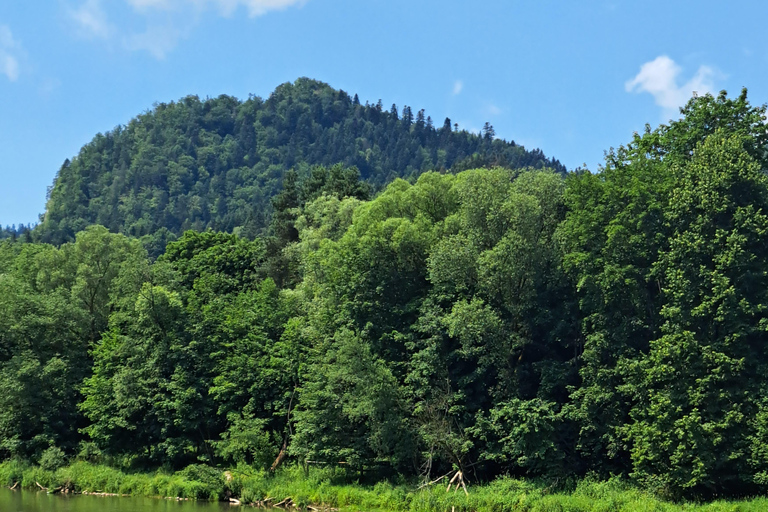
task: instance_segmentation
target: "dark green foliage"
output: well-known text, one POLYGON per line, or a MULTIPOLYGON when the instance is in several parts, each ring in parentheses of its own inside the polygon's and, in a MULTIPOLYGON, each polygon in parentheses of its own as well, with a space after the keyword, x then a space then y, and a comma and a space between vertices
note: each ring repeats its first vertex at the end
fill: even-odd
POLYGON ((762 427, 754 425, 761 409, 765 354, 758 340, 764 337, 766 249, 764 242, 766 196, 765 109, 749 106, 745 90, 735 101, 724 96, 695 98, 684 108, 682 120, 635 137, 631 144, 608 155, 606 169, 599 175, 582 174, 571 179, 565 199, 571 210, 560 231, 567 248, 563 266, 576 279, 584 321, 584 349, 581 369, 582 385, 574 391, 571 417, 581 425, 578 448, 593 459, 591 465, 605 472, 631 471, 638 479, 676 496, 685 493, 750 492, 759 481, 763 458, 749 458, 762 427))
POLYGON ((62 243, 90 224, 101 224, 113 231, 141 238, 154 256, 160 254, 165 242, 189 229, 227 231, 239 230, 251 237, 264 231, 270 222, 270 198, 279 191, 289 169, 296 169, 301 176, 310 175, 313 165, 356 167, 365 181, 378 188, 396 177, 414 177, 429 169, 448 169, 456 162, 474 155, 514 167, 554 167, 564 173, 561 163, 547 158, 539 151, 529 152, 509 141, 484 139, 464 131, 438 130, 424 123, 412 124, 378 108, 353 102, 346 92, 338 91, 321 82, 304 78, 280 86, 265 100, 253 96, 242 102, 227 96, 203 100, 193 96, 168 104, 162 104, 108 133, 96 136, 72 161, 66 160, 57 175, 39 231, 43 242, 62 243))
POLYGON ((0 226, 0 240, 8 239, 14 242, 18 241, 25 242, 32 242, 32 232, 35 226, 20 224, 18 226, 14 225, 4 227, 0 226))
POLYGON ((387 461, 397 466, 407 461, 413 446, 408 434, 405 404, 399 397, 397 382, 383 361, 375 358, 369 346, 349 331, 341 331, 325 346, 319 347, 314 363, 310 365, 301 392, 301 400, 295 418, 297 422, 294 453, 305 459, 334 464, 341 462, 356 470, 372 462, 387 461))

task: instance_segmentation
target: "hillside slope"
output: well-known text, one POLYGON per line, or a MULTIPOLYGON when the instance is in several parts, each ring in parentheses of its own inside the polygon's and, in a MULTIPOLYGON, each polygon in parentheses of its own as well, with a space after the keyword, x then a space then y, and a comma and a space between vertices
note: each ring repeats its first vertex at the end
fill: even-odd
POLYGON ((204 100, 191 96, 166 104, 160 104, 110 132, 97 135, 72 161, 67 160, 56 176, 38 233, 43 241, 58 243, 73 239, 75 233, 94 223, 131 236, 155 238, 158 245, 188 229, 234 231, 253 236, 263 231, 268 224, 271 210, 270 198, 280 190, 284 173, 291 168, 305 174, 311 166, 341 164, 358 167, 361 177, 377 188, 397 177, 412 177, 431 169, 463 168, 494 164, 510 167, 551 167, 564 173, 565 169, 557 160, 547 159, 540 150, 528 151, 515 143, 494 138, 489 124, 483 136, 456 129, 447 118, 438 129, 422 110, 414 114, 411 107, 384 109, 380 101, 377 105, 361 105, 358 99, 321 82, 305 78, 279 86, 266 100, 253 96, 244 102, 227 96, 204 100))

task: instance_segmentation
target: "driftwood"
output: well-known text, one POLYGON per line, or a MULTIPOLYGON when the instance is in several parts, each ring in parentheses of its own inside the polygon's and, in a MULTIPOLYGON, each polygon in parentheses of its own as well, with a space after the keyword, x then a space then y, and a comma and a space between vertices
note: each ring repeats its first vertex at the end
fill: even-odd
POLYGON ((446 492, 449 492, 455 481, 455 491, 458 491, 459 487, 463 488, 464 492, 468 495, 468 491, 464 480, 463 471, 457 471, 450 481, 446 490, 446 492))
POLYGON ((460 473, 460 471, 457 471, 451 479, 447 487, 446 492, 449 492, 455 480, 459 477, 460 473))
POLYGON ((18 480, 17 482, 15 482, 13 486, 9 487, 10 490, 16 490, 19 484, 18 480))
POLYGON ((288 497, 286 498, 280 502, 274 505, 274 507, 283 507, 281 506, 290 507, 292 504, 292 497, 288 497))
POLYGON ((418 487, 417 490, 419 490, 423 488, 434 484, 442 480, 447 477, 450 473, 450 472, 430 482, 427 482, 418 487))
POLYGON ((49 489, 45 487, 40 484, 37 481, 35 482, 38 487, 42 490, 46 491, 49 489))
POLYGON ((240 505, 241 503, 241 501, 235 498, 229 498, 229 501, 230 505, 240 505))

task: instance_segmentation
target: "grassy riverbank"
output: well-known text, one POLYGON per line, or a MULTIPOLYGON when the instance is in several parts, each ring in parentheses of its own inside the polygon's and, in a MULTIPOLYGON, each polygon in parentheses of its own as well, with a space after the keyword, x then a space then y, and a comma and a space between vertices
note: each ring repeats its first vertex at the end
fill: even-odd
POLYGON ((110 467, 79 462, 52 472, 11 460, 0 464, 0 484, 10 486, 17 482, 23 489, 40 490, 37 484, 52 489, 62 487, 79 492, 97 492, 143 496, 175 497, 197 499, 221 499, 230 495, 241 499, 244 503, 259 502, 269 498, 272 505, 290 497, 297 506, 319 505, 356 510, 383 510, 397 512, 445 512, 453 509, 457 512, 504 512, 511 511, 546 512, 671 512, 684 511, 707 512, 747 512, 768 510, 768 498, 757 498, 740 501, 721 501, 705 504, 669 503, 618 480, 603 482, 583 481, 567 492, 555 491, 543 484, 507 478, 502 478, 485 485, 471 487, 468 496, 461 493, 446 493, 444 484, 418 491, 413 485, 382 483, 371 486, 343 482, 343 476, 330 470, 313 469, 307 477, 300 469, 288 468, 273 476, 243 467, 227 472, 203 466, 192 466, 180 472, 128 473, 110 467))

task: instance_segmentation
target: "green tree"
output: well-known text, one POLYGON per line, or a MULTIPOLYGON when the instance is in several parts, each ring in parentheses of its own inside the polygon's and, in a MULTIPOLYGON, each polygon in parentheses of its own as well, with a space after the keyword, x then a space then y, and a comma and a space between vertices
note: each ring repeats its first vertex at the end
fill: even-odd
POLYGON ((740 133, 728 135, 721 129, 694 148, 690 161, 673 171, 676 177, 666 216, 672 231, 668 250, 661 255, 654 268, 665 301, 659 316, 664 320, 659 338, 651 340, 648 355, 639 362, 643 377, 629 435, 633 442, 632 455, 635 476, 645 481, 668 487, 671 492, 692 491, 715 493, 724 490, 749 489, 755 468, 750 467, 748 457, 752 424, 756 415, 767 354, 762 342, 768 322, 766 287, 768 211, 768 180, 747 150, 753 142, 740 133))

